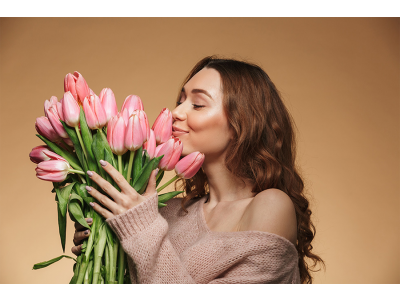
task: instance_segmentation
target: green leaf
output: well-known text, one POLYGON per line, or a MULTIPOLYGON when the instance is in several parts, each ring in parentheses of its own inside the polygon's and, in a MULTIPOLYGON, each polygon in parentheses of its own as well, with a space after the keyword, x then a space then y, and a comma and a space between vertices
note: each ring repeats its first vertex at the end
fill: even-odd
POLYGON ((158 205, 159 208, 167 206, 165 203, 163 203, 159 202, 158 205))
POLYGON ((161 160, 164 155, 161 156, 156 158, 154 158, 147 163, 144 167, 139 174, 137 179, 135 180, 133 184, 133 188, 140 194, 146 187, 151 173, 155 168, 154 166, 158 166, 159 161, 161 160))
POLYGON ((83 206, 83 202, 84 204, 82 197, 81 197, 77 194, 74 192, 72 192, 70 196, 70 201, 74 200, 78 200, 79 201, 81 206, 83 206))
POLYGON ((142 167, 147 164, 147 163, 150 159, 150 157, 147 151, 148 150, 144 150, 144 155, 142 157, 142 167))
POLYGON ((71 140, 74 146, 75 151, 80 162, 81 166, 84 166, 84 156, 80 142, 76 132, 75 128, 69 126, 64 122, 61 119, 60 121, 71 140))
POLYGON ((77 170, 81 170, 82 172, 82 167, 81 167, 79 162, 72 154, 67 152, 63 150, 58 146, 54 143, 50 141, 46 138, 38 134, 36 135, 44 142, 57 154, 61 156, 66 159, 73 168, 77 170))
POLYGON ((54 258, 48 261, 43 262, 35 264, 33 267, 33 270, 35 270, 39 269, 44 268, 60 260, 65 257, 65 258, 74 259, 72 260, 76 261, 74 258, 66 255, 61 255, 61 256, 54 258))
POLYGON ((70 184, 62 188, 63 189, 56 188, 56 192, 58 200, 58 202, 60 206, 60 210, 63 216, 65 216, 66 215, 68 199, 75 182, 74 182, 70 184))
POLYGON ((91 146, 92 151, 95 157, 95 161, 99 169, 100 173, 100 175, 104 178, 106 178, 106 173, 99 163, 100 160, 104 160, 104 146, 102 142, 101 133, 98 131, 93 137, 93 142, 91 146))
POLYGON ((158 196, 158 202, 164 203, 180 194, 184 192, 182 191, 173 191, 171 192, 166 193, 159 195, 158 196))
POLYGON ((88 203, 92 202, 95 202, 95 199, 92 197, 82 197, 82 198, 86 204, 87 203, 89 206, 90 204, 88 203))
MULTIPOLYGON (((59 233, 63 252, 65 252, 66 231, 67 219, 65 213, 63 214, 61 210, 60 204, 58 201, 57 203, 58 219, 59 233)), ((57 194, 56 197, 57 199, 57 194)))
POLYGON ((164 172, 165 174, 164 170, 159 170, 159 173, 157 177, 158 177, 156 181, 156 187, 158 187, 159 183, 160 183, 164 176, 164 172))
POLYGON ((81 208, 81 204, 83 204, 83 199, 79 196, 75 194, 75 196, 71 195, 71 198, 69 199, 68 208, 69 213, 70 217, 73 221, 77 222, 80 224, 84 227, 89 229, 90 227, 87 223, 85 219, 81 208), (78 197, 82 199, 79 200, 78 197))
POLYGON ((142 168, 142 147, 141 147, 135 151, 135 154, 133 163, 132 174, 133 182, 137 181, 138 177, 139 177, 144 166, 142 168))

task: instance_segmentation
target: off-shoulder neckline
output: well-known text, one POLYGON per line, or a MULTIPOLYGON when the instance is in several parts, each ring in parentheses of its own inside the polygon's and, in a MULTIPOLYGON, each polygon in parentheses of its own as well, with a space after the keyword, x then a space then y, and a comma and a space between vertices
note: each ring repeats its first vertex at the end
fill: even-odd
POLYGON ((273 237, 279 239, 285 243, 288 244, 297 252, 297 250, 294 244, 286 238, 271 232, 253 230, 243 231, 212 231, 208 226, 205 217, 203 208, 205 200, 207 195, 206 195, 202 197, 197 201, 198 207, 197 205, 199 223, 207 233, 214 235, 228 236, 232 236, 239 235, 237 236, 246 235, 263 235, 273 237))

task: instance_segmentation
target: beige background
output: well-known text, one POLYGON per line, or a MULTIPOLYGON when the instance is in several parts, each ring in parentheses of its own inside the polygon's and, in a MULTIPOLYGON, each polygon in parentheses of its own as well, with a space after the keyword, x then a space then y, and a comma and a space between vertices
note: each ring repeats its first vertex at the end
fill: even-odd
MULTIPOLYGON (((72 261, 65 260, 45 269, 33 271, 32 265, 62 254, 58 233, 56 206, 49 182, 38 180, 28 154, 32 148, 42 143, 35 135, 34 121, 43 114, 43 101, 53 96, 62 97, 64 74, 77 70, 82 73, 91 87, 98 95, 103 87, 110 87, 115 93, 119 109, 128 94, 137 94, 142 98, 151 125, 163 107, 173 108, 179 85, 195 63, 206 55, 217 54, 251 61, 261 65, 275 82, 296 122, 298 131, 298 162, 305 180, 317 233, 313 244, 315 252, 325 260, 327 268, 315 274, 315 283, 400 283, 399 235, 400 166, 399 127, 399 19, 370 18, 129 18, 55 18, 1 18, 0 23, 1 142, 0 215, 0 283, 68 283, 72 275, 72 261)), ((68 222, 66 254, 71 255, 73 228, 68 222)))

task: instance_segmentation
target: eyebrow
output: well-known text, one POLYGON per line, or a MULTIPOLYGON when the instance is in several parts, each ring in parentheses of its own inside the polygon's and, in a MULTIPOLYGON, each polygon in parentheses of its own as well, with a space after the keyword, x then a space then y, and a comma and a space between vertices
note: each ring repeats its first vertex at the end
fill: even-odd
MULTIPOLYGON (((210 99, 214 100, 211 96, 206 90, 200 89, 193 89, 191 92, 195 94, 200 93, 202 93, 209 97, 210 99)), ((184 86, 182 89, 182 92, 186 93, 184 86)))

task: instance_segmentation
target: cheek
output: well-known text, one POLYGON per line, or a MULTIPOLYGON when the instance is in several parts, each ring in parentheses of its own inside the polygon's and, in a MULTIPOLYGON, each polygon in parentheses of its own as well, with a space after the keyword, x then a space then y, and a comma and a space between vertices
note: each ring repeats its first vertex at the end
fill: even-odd
POLYGON ((228 123, 226 117, 221 113, 210 114, 212 113, 199 117, 188 119, 188 125, 190 129, 190 134, 186 136, 187 147, 185 147, 185 141, 182 140, 184 145, 184 151, 186 155, 194 151, 199 151, 206 154, 217 154, 223 152, 226 148, 229 142, 229 136, 228 123))

